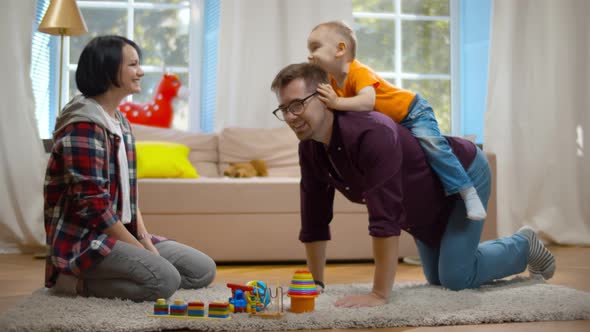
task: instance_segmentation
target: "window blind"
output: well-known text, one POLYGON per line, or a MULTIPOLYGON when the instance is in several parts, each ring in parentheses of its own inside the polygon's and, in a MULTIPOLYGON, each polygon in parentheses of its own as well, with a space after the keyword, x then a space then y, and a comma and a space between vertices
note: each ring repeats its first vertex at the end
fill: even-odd
POLYGON ((41 139, 50 138, 55 124, 55 119, 57 112, 57 96, 54 94, 56 81, 56 70, 54 62, 56 58, 57 46, 56 40, 50 35, 36 31, 49 5, 50 0, 38 0, 37 2, 32 42, 31 68, 30 72, 35 103, 35 113, 39 132, 41 139))
POLYGON ((204 28, 202 69, 201 90, 201 131, 205 133, 213 132, 216 108, 217 74, 219 22, 220 12, 220 0, 207 0, 205 3, 205 9, 204 28))

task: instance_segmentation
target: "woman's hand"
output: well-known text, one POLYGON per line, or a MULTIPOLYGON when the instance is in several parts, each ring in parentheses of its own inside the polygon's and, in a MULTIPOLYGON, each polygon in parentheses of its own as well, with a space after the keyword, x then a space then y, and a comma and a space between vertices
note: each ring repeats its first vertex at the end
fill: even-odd
POLYGON ((374 293, 370 293, 368 294, 355 295, 351 295, 338 299, 335 303, 335 307, 352 308, 367 307, 371 307, 383 305, 387 303, 387 300, 374 293))
POLYGON ((140 240, 140 242, 146 250, 147 250, 159 256, 159 252, 158 251, 153 244, 150 237, 148 236, 147 236, 140 240))
POLYGON ((145 226, 141 212, 139 208, 137 208, 137 221, 138 239, 141 244, 146 250, 150 251, 159 256, 159 252, 158 251, 153 244, 151 240, 151 236, 148 232, 145 226))

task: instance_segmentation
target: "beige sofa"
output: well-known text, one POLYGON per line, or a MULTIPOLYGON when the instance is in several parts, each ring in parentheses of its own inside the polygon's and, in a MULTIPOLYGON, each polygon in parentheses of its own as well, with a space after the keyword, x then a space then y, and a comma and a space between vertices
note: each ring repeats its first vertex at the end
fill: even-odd
MULTIPOLYGON (((218 262, 269 261, 301 261, 305 259, 304 247, 298 240, 299 224, 299 174, 297 140, 289 128, 263 129, 227 128, 217 134, 198 134, 166 129, 134 125, 133 130, 137 140, 179 142, 191 148, 189 159, 201 177, 197 179, 139 179, 139 205, 146 224, 150 232, 168 237, 202 250, 218 262), (236 179, 220 176, 230 162, 245 162, 254 159, 266 160, 270 177, 260 178, 236 179)), ((329 260, 359 260, 372 258, 372 252, 365 206, 349 202, 337 192, 334 207, 334 217, 331 228, 332 236, 327 255, 329 260)), ((496 222, 495 180, 493 182, 492 195, 488 208, 488 216, 482 239, 488 239, 496 237, 496 222)), ((417 256, 417 250, 411 237, 403 231, 400 241, 400 256, 417 256)), ((494 173, 495 169, 495 157, 488 154, 494 173)))

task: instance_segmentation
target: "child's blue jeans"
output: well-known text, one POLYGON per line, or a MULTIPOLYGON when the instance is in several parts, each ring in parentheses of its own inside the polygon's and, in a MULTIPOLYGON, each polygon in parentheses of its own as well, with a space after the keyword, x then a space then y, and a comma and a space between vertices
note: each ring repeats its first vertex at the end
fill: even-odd
MULTIPOLYGON (((453 290, 459 290, 467 288, 476 288, 487 282, 523 272, 527 266, 529 247, 528 240, 520 234, 515 234, 511 236, 479 243, 483 227, 484 221, 467 220, 464 201, 457 198, 453 203, 453 208, 439 247, 431 247, 418 240, 416 242, 426 278, 430 284, 440 285, 453 290)), ((467 171, 475 186, 482 203, 487 207, 490 191, 491 176, 488 162, 483 152, 479 148, 476 157, 467 171)))
POLYGON ((410 107, 409 114, 399 123, 408 129, 412 132, 413 136, 417 138, 423 150, 430 165, 439 177, 447 195, 455 194, 462 190, 473 186, 473 184, 445 138, 441 135, 435 115, 429 103, 417 93, 410 107))

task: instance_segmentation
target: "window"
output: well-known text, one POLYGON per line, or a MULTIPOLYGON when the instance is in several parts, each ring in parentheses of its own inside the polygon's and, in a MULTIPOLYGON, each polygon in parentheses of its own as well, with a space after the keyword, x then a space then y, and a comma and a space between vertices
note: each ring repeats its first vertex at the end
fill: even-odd
MULTIPOLYGON (((184 85, 188 86, 189 82, 190 63, 189 58, 189 36, 190 2, 179 0, 145 0, 141 1, 128 0, 109 1, 76 1, 88 26, 88 33, 79 37, 69 38, 68 67, 69 69, 64 81, 69 87, 68 95, 62 99, 67 100, 78 93, 75 82, 76 63, 83 48, 94 36, 105 34, 115 34, 122 35, 136 42, 142 50, 143 57, 142 65, 145 75, 142 80, 142 93, 128 97, 135 102, 144 103, 151 100, 164 71, 176 74, 184 85)), ((172 127, 185 130, 189 128, 189 114, 188 99, 174 98, 174 105, 175 114, 172 127)))
MULTIPOLYGON (((207 126, 207 120, 214 118, 209 115, 215 108, 215 70, 203 73, 212 77, 201 75, 202 64, 208 61, 209 68, 217 65, 210 60, 217 57, 217 45, 206 40, 217 39, 219 8, 219 0, 118 0, 102 0, 86 1, 78 0, 77 4, 88 26, 88 33, 78 37, 64 38, 64 64, 62 100, 64 104, 76 94, 75 71, 80 53, 89 40, 98 35, 111 34, 123 35, 137 43, 142 50, 143 56, 142 67, 145 73, 142 83, 142 92, 128 98, 141 104, 151 100, 164 71, 178 75, 183 85, 187 87, 192 86, 190 98, 175 98, 172 104, 175 112, 172 128, 198 131, 207 126), (205 7, 212 8, 210 17, 204 16, 205 7), (213 88, 200 88, 202 82, 213 88), (201 111, 201 105, 205 101, 207 107, 201 111), (205 27, 203 21, 210 23, 205 27), (207 97, 201 101, 201 95, 207 97)), ((54 124, 46 121, 38 121, 40 132, 43 139, 49 137, 54 124)), ((42 118, 55 118, 56 112, 37 101, 37 116, 46 112, 50 116, 42 118)), ((57 60, 49 62, 51 67, 43 70, 48 73, 56 73, 57 60)), ((38 6, 44 12, 49 2, 48 0, 40 0, 38 6), (41 3, 46 3, 44 10, 41 3)), ((44 71, 38 68, 36 72, 44 71)))
MULTIPOLYGON (((353 0, 354 27, 358 38, 358 58, 395 85, 420 93, 429 100, 436 114, 441 132, 456 135, 475 134, 481 144, 487 84, 487 70, 491 0, 470 1, 448 0, 353 0), (459 38, 459 20, 461 24, 459 38)), ((144 53, 143 66, 146 74, 142 83, 143 93, 131 97, 138 102, 146 102, 151 99, 165 66, 166 70, 178 74, 183 84, 191 87, 189 99, 176 98, 174 103, 175 115, 173 128, 195 131, 210 132, 214 130, 213 124, 216 107, 216 82, 220 0, 77 0, 89 29, 89 34, 64 39, 64 66, 62 103, 67 102, 76 91, 74 76, 76 63, 83 46, 93 37, 99 34, 120 34, 137 41, 144 53)), ((36 112, 41 138, 49 138, 53 129, 57 106, 57 74, 59 51, 59 38, 34 32, 31 74, 36 104, 36 112)), ((37 26, 45 12, 50 0, 37 0, 37 26)))
POLYGON ((55 115, 57 111, 57 105, 56 94, 50 93, 57 90, 57 85, 56 70, 50 70, 57 67, 53 65, 52 59, 57 59, 57 39, 49 35, 36 31, 49 5, 50 0, 39 0, 37 3, 35 19, 35 27, 32 39, 31 69, 30 73, 34 98, 36 105, 36 116, 40 138, 44 139, 52 137, 50 128, 54 128, 55 124, 55 115))
POLYGON ((452 93, 455 92, 452 86, 454 76, 451 72, 453 67, 452 62, 454 52, 452 40, 451 15, 451 3, 455 0, 353 0, 354 28, 358 38, 357 55, 358 59, 374 69, 383 77, 395 85, 418 93, 425 97, 433 107, 442 133, 452 133, 452 112, 459 111, 452 108, 453 102, 452 93))

